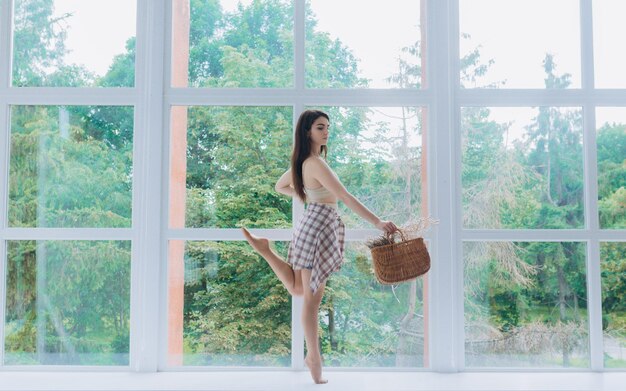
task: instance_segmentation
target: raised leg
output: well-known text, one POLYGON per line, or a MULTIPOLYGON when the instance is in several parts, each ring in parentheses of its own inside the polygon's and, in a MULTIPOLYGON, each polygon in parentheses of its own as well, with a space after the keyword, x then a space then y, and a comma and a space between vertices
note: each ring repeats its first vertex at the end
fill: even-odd
POLYGON ((305 337, 307 349, 307 354, 305 358, 305 363, 309 369, 312 377, 316 384, 323 384, 329 382, 322 378, 322 361, 319 346, 319 308, 324 292, 325 284, 322 284, 314 294, 310 290, 309 285, 311 274, 311 270, 305 270, 302 270, 302 281, 304 288, 304 298, 302 314, 302 321, 305 337))
POLYGON ((293 270, 290 265, 271 249, 268 239, 259 237, 250 233, 246 228, 241 228, 247 241, 268 263, 281 282, 292 296, 302 296, 303 292, 302 276, 300 270, 293 270))

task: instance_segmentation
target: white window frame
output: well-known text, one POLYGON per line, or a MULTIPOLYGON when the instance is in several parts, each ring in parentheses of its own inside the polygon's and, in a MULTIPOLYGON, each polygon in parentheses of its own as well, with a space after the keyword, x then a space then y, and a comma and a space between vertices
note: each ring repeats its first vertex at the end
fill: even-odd
MULTIPOLYGON (((168 224, 168 192, 170 107, 183 105, 291 106, 295 115, 308 106, 398 106, 423 107, 429 111, 428 165, 430 213, 441 221, 427 236, 434 264, 429 274, 429 324, 430 368, 409 371, 465 372, 464 356, 463 259, 462 245, 464 241, 583 241, 587 247, 587 278, 591 371, 612 371, 604 368, 601 321, 600 242, 625 240, 626 230, 603 230, 599 228, 597 201, 597 163, 595 107, 626 106, 626 89, 594 90, 592 0, 580 0, 582 87, 578 89, 556 90, 527 89, 505 90, 461 89, 459 77, 459 0, 428 0, 427 53, 428 88, 420 90, 376 89, 342 90, 306 89, 304 77, 304 18, 305 0, 294 0, 295 32, 294 88, 276 89, 221 89, 171 88, 171 0, 137 0, 136 86, 127 88, 11 88, 11 0, 0 0, 0 156, 4 157, 0 165, 0 282, 2 295, 0 309, 0 341, 4 340, 6 240, 132 240, 131 281, 131 337, 129 366, 0 366, 0 371, 124 371, 153 372, 171 370, 167 365, 167 244, 169 240, 244 240, 238 229, 169 229, 168 224), (10 135, 9 107, 20 104, 61 105, 128 105, 134 107, 134 127, 132 227, 118 229, 7 228, 8 175, 10 135), (466 229, 462 228, 461 187, 460 109, 465 106, 575 106, 583 109, 585 205, 585 227, 577 230, 496 230, 466 229)), ((292 302, 292 370, 303 370, 303 333, 299 322, 302 301, 296 298, 292 302)), ((272 240, 289 240, 292 232, 288 229, 259 230, 272 240)), ((370 228, 347 231, 347 240, 362 240, 378 232, 370 228)), ((177 368, 177 371, 221 371, 223 367, 177 368)), ((293 220, 297 221, 304 211, 302 203, 294 201, 293 220)), ((471 368, 471 371, 524 371, 517 368, 471 368)), ((332 371, 367 370, 363 368, 327 368, 332 371)), ((550 369, 556 372, 583 371, 587 369, 550 369)), ((375 368, 376 371, 403 371, 398 368, 375 368)), ((256 370, 249 367, 229 368, 228 370, 256 370)), ((3 359, 4 343, 0 348, 0 363, 3 359)))

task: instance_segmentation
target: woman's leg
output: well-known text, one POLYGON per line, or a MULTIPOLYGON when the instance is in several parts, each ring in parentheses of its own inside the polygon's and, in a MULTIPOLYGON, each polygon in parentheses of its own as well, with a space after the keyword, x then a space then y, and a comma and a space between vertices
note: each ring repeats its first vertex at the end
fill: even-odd
POLYGON ((273 251, 269 245, 269 240, 251 234, 246 228, 242 228, 245 237, 248 242, 268 263, 274 272, 292 296, 302 296, 303 292, 302 278, 301 275, 300 270, 293 270, 289 264, 285 262, 282 258, 273 251))
POLYGON ((312 293, 309 284, 312 270, 302 269, 302 281, 304 288, 304 300, 302 314, 302 321, 305 337, 307 349, 307 354, 305 359, 305 363, 309 369, 314 382, 318 384, 327 383, 327 380, 322 379, 322 364, 321 355, 319 347, 319 334, 318 329, 319 325, 319 321, 318 317, 320 304, 324 293, 325 284, 321 284, 315 294, 312 293))

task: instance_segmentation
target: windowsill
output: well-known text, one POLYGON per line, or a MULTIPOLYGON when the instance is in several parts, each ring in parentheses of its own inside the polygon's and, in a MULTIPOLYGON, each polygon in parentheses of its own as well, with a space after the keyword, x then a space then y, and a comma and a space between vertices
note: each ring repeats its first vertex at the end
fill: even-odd
POLYGON ((203 390, 321 390, 325 391, 372 390, 426 390, 449 391, 453 390, 470 391, 537 391, 541 390, 578 391, 623 391, 626 384, 626 372, 470 372, 461 373, 403 372, 344 372, 326 371, 325 376, 330 382, 322 388, 315 387, 307 372, 298 371, 266 372, 232 372, 169 372, 147 373, 109 372, 10 372, 2 371, 0 375, 0 391, 89 390, 122 390, 127 391, 152 390, 184 390, 188 391, 203 390))

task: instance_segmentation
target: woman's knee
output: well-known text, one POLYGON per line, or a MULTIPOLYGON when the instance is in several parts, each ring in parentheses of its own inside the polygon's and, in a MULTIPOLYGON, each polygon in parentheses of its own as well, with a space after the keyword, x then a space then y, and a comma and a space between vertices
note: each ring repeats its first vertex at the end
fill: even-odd
POLYGON ((314 293, 309 289, 303 294, 304 298, 304 305, 306 306, 319 307, 321 303, 323 294, 323 293, 324 292, 319 290, 314 293))
POLYGON ((302 286, 303 285, 295 285, 289 289, 289 292, 292 296, 297 297, 303 297, 304 295, 304 290, 302 286))

